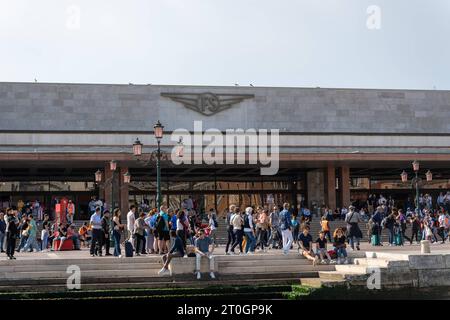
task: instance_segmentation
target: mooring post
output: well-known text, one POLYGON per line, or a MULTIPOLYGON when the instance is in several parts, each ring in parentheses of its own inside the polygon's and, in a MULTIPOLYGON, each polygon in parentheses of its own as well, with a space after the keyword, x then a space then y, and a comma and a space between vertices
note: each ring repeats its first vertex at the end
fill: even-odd
POLYGON ((430 253, 431 252, 430 247, 430 241, 428 240, 421 240, 421 252, 422 254, 426 253, 430 253))

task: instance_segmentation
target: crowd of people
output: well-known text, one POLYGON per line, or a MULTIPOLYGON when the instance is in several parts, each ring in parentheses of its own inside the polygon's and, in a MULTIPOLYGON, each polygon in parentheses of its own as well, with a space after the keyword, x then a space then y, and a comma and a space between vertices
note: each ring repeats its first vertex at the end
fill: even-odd
MULTIPOLYGON (((271 210, 261 207, 246 207, 243 211, 238 205, 231 205, 224 219, 228 237, 224 250, 227 255, 243 254, 250 255, 280 249, 285 255, 296 246, 299 253, 314 264, 347 263, 347 245, 353 250, 359 250, 363 235, 360 228, 360 224, 367 224, 369 242, 375 246, 383 245, 382 236, 384 229, 388 236, 388 245, 404 245, 405 241, 411 243, 426 239, 434 243, 444 242, 448 239, 450 226, 449 219, 450 193, 445 194, 441 193, 434 206, 430 196, 426 194, 419 198, 419 207, 415 208, 413 202, 405 202, 406 209, 398 209, 394 200, 390 197, 372 195, 363 203, 355 203, 348 207, 334 210, 324 207, 317 211, 304 208, 294 211, 289 204, 285 203, 280 207, 273 205, 271 210), (316 215, 321 228, 318 234, 311 234, 311 225, 316 215), (331 230, 330 221, 343 220, 345 226, 331 230)), ((193 209, 184 207, 177 209, 170 208, 165 205, 144 211, 142 207, 132 205, 126 216, 126 222, 122 223, 122 213, 117 207, 112 213, 103 206, 94 206, 94 199, 90 208, 93 212, 89 222, 85 222, 78 230, 72 222, 56 224, 50 220, 48 215, 44 213, 39 237, 39 228, 32 213, 25 214, 15 208, 9 208, 4 212, 0 212, 0 249, 11 259, 15 259, 14 252, 26 252, 46 250, 61 250, 70 240, 70 249, 78 250, 82 247, 89 247, 91 256, 113 255, 121 259, 123 246, 127 252, 127 244, 135 255, 153 254, 162 256, 164 266, 160 271, 161 275, 168 273, 168 265, 173 257, 196 257, 199 270, 202 257, 208 257, 211 262, 211 277, 214 278, 212 253, 217 245, 218 218, 214 209, 210 209, 205 220, 193 209), (109 252, 113 245, 113 253, 109 252)))

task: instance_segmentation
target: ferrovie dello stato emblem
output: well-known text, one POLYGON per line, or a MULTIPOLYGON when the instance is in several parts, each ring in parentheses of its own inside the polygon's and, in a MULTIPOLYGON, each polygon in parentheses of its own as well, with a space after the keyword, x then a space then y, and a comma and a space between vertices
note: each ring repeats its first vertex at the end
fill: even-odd
POLYGON ((246 99, 254 98, 254 94, 217 94, 209 92, 203 93, 161 93, 161 96, 164 97, 169 98, 174 101, 183 104, 185 107, 200 113, 207 116, 210 116, 222 111, 230 108, 234 105, 239 103, 246 99))

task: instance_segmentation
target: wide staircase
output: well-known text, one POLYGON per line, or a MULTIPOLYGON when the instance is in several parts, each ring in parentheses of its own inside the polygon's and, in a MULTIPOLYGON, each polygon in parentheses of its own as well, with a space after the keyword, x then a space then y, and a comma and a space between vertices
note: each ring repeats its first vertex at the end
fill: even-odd
POLYGON ((80 270, 81 290, 159 288, 202 287, 207 287, 217 285, 242 285, 297 284, 300 278, 317 278, 322 271, 335 271, 335 265, 325 265, 313 266, 311 262, 293 252, 288 255, 267 253, 263 254, 228 256, 224 255, 216 256, 217 265, 216 279, 212 280, 207 273, 203 273, 201 281, 197 280, 193 272, 194 258, 186 258, 191 259, 192 270, 186 273, 166 276, 157 275, 161 267, 161 257, 155 256, 126 258, 102 257, 90 258, 88 252, 70 252, 36 253, 15 261, 7 260, 0 261, 0 292, 11 291, 49 291, 54 292, 67 290, 67 281, 76 271, 80 270), (31 255, 43 255, 40 258, 31 255), (86 257, 79 256, 85 253, 86 257))

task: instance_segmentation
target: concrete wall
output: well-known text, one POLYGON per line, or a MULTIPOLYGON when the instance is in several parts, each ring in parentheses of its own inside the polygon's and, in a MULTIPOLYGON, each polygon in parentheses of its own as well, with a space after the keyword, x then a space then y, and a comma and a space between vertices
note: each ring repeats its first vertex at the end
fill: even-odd
POLYGON ((153 125, 159 118, 169 131, 179 128, 193 129, 193 120, 203 120, 205 126, 222 130, 229 128, 275 128, 288 132, 320 132, 389 133, 429 133, 450 134, 450 91, 378 90, 350 89, 274 88, 171 86, 65 84, 24 83, 0 83, 0 130, 56 130, 143 131, 152 130, 153 125), (169 99, 159 96, 161 92, 201 93, 206 92, 236 94, 254 94, 255 98, 243 102, 213 116, 204 116, 169 99))

